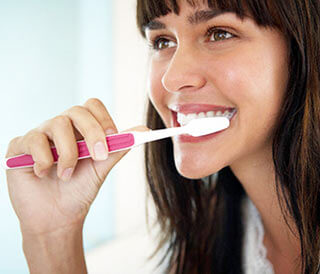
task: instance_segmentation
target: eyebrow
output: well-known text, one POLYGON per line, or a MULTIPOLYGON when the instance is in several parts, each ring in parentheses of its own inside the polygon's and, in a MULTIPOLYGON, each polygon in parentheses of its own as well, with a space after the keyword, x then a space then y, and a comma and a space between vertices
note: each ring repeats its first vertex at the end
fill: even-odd
MULTIPOLYGON (((193 14, 188 16, 187 19, 190 24, 195 25, 205 22, 224 13, 228 12, 227 11, 214 9, 216 10, 201 10, 197 11, 193 14)), ((152 20, 144 26, 144 30, 148 29, 149 30, 156 30, 165 29, 166 25, 163 23, 157 20, 152 20)))

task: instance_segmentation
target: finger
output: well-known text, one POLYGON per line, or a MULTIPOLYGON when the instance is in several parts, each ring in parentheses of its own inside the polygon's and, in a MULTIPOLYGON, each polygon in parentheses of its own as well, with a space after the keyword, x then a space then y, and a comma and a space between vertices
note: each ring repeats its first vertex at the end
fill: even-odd
POLYGON ((47 135, 43 133, 36 130, 31 130, 23 137, 16 140, 14 146, 15 146, 14 150, 20 154, 30 154, 32 157, 35 164, 33 168, 35 173, 39 177, 45 176, 48 171, 51 167, 53 165, 54 161, 50 146, 49 140, 47 135))
POLYGON ((7 158, 16 156, 17 155, 22 154, 24 153, 21 145, 21 138, 22 140, 23 136, 18 136, 11 140, 8 145, 7 150, 5 157, 7 158))
POLYGON ((69 117, 60 115, 51 120, 50 125, 47 129, 47 133, 53 141, 56 148, 59 156, 57 164, 57 176, 66 182, 71 178, 73 172, 78 160, 78 154, 79 156, 76 140, 72 123, 69 117))
POLYGON ((113 134, 118 132, 117 128, 104 104, 98 99, 96 98, 92 98, 88 100, 87 100, 85 104, 84 105, 88 110, 95 118, 99 123, 102 127, 105 133, 108 134, 113 134))
POLYGON ((79 106, 75 106, 70 109, 64 112, 63 114, 70 118, 74 126, 80 133, 83 136, 88 148, 89 152, 91 156, 94 160, 103 160, 107 159, 108 155, 108 148, 106 142, 105 133, 103 129, 99 123, 95 118, 85 107, 79 106))
MULTIPOLYGON (((103 162, 96 162, 95 165, 97 172, 97 173, 101 179, 100 182, 103 183, 105 178, 113 167, 131 150, 129 149, 125 150, 112 153, 110 153, 108 160, 109 161, 103 162)), ((133 131, 150 131, 150 129, 145 126, 138 126, 131 128, 121 132, 122 133, 133 131)))
POLYGON ((145 131, 150 131, 152 130, 147 127, 143 125, 139 125, 141 126, 136 126, 123 131, 121 133, 129 132, 134 131, 144 132, 145 131))

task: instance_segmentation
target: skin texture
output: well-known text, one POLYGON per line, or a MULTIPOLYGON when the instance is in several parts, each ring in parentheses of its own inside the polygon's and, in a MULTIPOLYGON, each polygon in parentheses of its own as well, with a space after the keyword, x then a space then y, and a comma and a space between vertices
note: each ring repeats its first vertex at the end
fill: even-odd
MULTIPOLYGON (((244 187, 248 195, 260 212, 265 229, 265 244, 268 250, 268 257, 275 267, 276 273, 293 273, 292 262, 298 251, 296 240, 290 235, 282 219, 273 188, 274 176, 271 153, 272 132, 285 91, 288 75, 286 43, 281 34, 275 30, 261 28, 248 18, 241 22, 233 13, 224 14, 200 24, 193 25, 185 18, 196 10, 181 1, 180 6, 181 10, 180 15, 170 14, 158 20, 165 24, 167 28, 160 30, 146 31, 148 41, 160 36, 166 38, 162 51, 151 50, 150 55, 149 86, 149 96, 167 127, 173 126, 169 105, 177 103, 204 103, 237 108, 237 113, 230 126, 225 132, 206 142, 194 144, 179 142, 177 138, 173 138, 175 163, 178 170, 183 176, 190 178, 200 178, 211 174, 229 165, 244 187), (217 41, 213 39, 218 35, 207 35, 207 28, 214 26, 228 32, 224 39, 217 41)), ((82 106, 76 106, 45 122, 25 135, 14 139, 10 143, 6 157, 26 153, 32 155, 36 163, 34 168, 7 171, 9 193, 15 211, 19 219, 24 243, 24 250, 31 273, 86 273, 82 242, 82 226, 89 209, 109 171, 128 151, 124 151, 108 155, 97 155, 94 151, 94 145, 101 141, 103 145, 106 129, 112 129, 117 132, 115 125, 102 103, 96 99, 91 99, 82 106), (92 157, 78 162, 75 147, 76 140, 85 139, 92 157), (51 143, 57 147, 60 156, 58 165, 53 165, 50 150, 51 143), (72 174, 64 173, 72 167, 72 174)), ((144 127, 139 127, 134 130, 149 130, 144 127)), ((207 6, 198 6, 200 10, 207 6)))
MULTIPOLYGON (((83 106, 75 106, 46 121, 36 128, 29 131, 26 135, 14 138, 10 143, 6 157, 10 157, 21 154, 31 154, 36 164, 33 168, 26 168, 6 171, 10 200, 19 219, 23 240, 23 248, 29 267, 30 273, 87 273, 83 251, 82 236, 83 223, 90 207, 107 176, 114 165, 129 151, 127 150, 109 154, 106 146, 104 156, 100 149, 100 155, 94 150, 95 144, 100 142, 105 146, 105 135, 118 132, 116 127, 106 108, 100 100, 93 98, 87 101, 83 106), (75 141, 84 139, 86 142, 92 157, 78 161, 78 154, 75 141), (57 147, 59 158, 57 165, 53 164, 50 148, 52 144, 57 147), (71 168, 73 172, 65 177, 65 171, 71 168)), ((148 129, 142 125, 128 130, 144 131, 148 129)))
POLYGON ((247 19, 243 22, 231 13, 221 15, 207 22, 195 26, 188 23, 187 16, 195 11, 192 7, 182 3, 180 15, 170 14, 158 20, 166 24, 167 28, 163 30, 147 31, 148 41, 160 35, 171 41, 166 49, 151 52, 150 78, 150 97, 167 127, 172 126, 171 110, 167 106, 175 102, 184 103, 205 103, 237 108, 237 113, 227 131, 213 139, 199 144, 182 143, 174 142, 174 149, 176 165, 181 174, 190 178, 200 178, 213 173, 228 165, 235 165, 239 162, 255 162, 260 153, 264 159, 265 150, 269 148, 271 143, 272 129, 279 111, 287 80, 286 49, 285 41, 278 32, 260 28, 251 20, 247 19), (235 37, 214 41, 214 35, 207 37, 206 32, 208 26, 216 26, 235 35, 235 37))
POLYGON ((146 29, 146 37, 152 47, 150 54, 149 81, 149 97, 167 127, 173 126, 172 114, 169 106, 173 104, 200 103, 237 108, 237 113, 228 129, 214 138, 198 143, 181 143, 178 138, 173 138, 175 164, 179 173, 188 178, 201 178, 214 173, 229 165, 243 185, 248 195, 259 211, 265 228, 265 237, 264 242, 267 247, 269 260, 273 263, 276 273, 295 273, 293 261, 299 252, 297 239, 290 234, 283 220, 274 189, 274 174, 272 158, 272 143, 273 131, 286 89, 288 78, 288 53, 286 41, 280 32, 275 29, 260 27, 248 16, 243 21, 233 13, 226 13, 197 24, 191 24, 187 17, 199 10, 208 10, 207 6, 200 4, 195 8, 190 6, 184 1, 179 2, 180 11, 179 16, 173 13, 154 19, 166 26, 160 29, 146 29), (216 27, 216 33, 207 34, 208 27, 216 27))

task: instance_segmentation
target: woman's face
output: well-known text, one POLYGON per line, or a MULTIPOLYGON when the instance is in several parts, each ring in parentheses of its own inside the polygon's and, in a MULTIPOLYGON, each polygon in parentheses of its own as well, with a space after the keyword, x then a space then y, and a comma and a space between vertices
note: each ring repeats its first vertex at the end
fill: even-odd
POLYGON ((260 27, 250 18, 246 16, 243 21, 233 13, 218 13, 201 4, 193 8, 184 1, 180 1, 180 11, 179 16, 173 13, 157 18, 149 24, 146 29, 147 40, 153 47, 150 54, 149 85, 149 97, 167 127, 179 126, 190 120, 202 115, 220 116, 231 112, 230 127, 216 134, 199 137, 181 136, 173 138, 175 164, 180 174, 188 178, 199 178, 207 176, 218 171, 226 166, 237 166, 250 165, 262 160, 271 152, 273 131, 285 92, 288 78, 288 69, 287 46, 284 37, 277 30, 260 27))

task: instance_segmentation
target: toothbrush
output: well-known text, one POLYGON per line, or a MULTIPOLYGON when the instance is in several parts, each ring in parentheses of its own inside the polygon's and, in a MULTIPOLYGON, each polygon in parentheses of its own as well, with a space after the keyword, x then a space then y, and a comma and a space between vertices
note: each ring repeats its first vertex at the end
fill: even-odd
MULTIPOLYGON (((192 120, 185 126, 140 132, 136 131, 114 134, 106 136, 106 140, 108 147, 110 153, 132 148, 145 143, 154 141, 182 134, 188 134, 192 136, 197 137, 223 130, 229 127, 230 123, 229 119, 225 117, 208 117, 206 118, 200 118, 192 120)), ((22 154, 2 160, 2 166, 6 169, 12 169, 28 167, 32 167, 34 163, 31 155, 26 154, 22 154)), ((78 159, 90 158, 90 154, 84 140, 80 141, 77 141, 78 150, 79 154, 78 159)), ((56 148, 53 146, 51 149, 54 159, 54 163, 58 161, 58 156, 56 148)))

